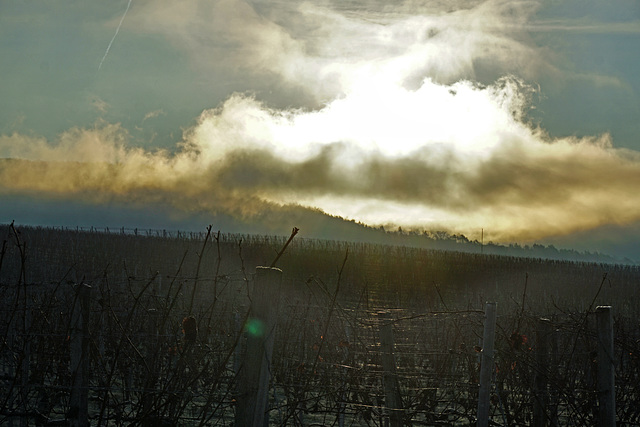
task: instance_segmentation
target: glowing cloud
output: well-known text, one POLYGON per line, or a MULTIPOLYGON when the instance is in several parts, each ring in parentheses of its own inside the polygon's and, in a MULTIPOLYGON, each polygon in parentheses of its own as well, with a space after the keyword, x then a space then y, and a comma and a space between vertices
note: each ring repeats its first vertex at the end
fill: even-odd
POLYGON ((538 6, 535 2, 514 2, 503 0, 481 2, 464 2, 466 6, 449 12, 450 5, 438 5, 434 8, 390 5, 382 13, 355 2, 358 14, 349 14, 307 2, 273 2, 257 5, 241 0, 200 1, 190 0, 177 3, 169 0, 140 2, 129 17, 138 31, 163 34, 172 43, 190 54, 193 64, 204 68, 224 67, 243 70, 260 76, 271 75, 278 76, 284 84, 312 93, 320 103, 330 101, 357 86, 372 88, 380 79, 413 88, 419 87, 426 76, 439 83, 453 83, 462 79, 476 79, 475 66, 481 63, 496 74, 513 73, 526 77, 534 76, 541 69, 549 68, 545 57, 546 53, 534 48, 521 28, 538 6))
POLYGON ((31 191, 87 198, 96 202, 116 198, 142 203, 161 200, 179 209, 249 215, 257 214, 266 204, 299 203, 373 224, 393 224, 405 227, 443 227, 460 233, 482 227, 490 228, 495 239, 530 239, 574 231, 612 222, 622 223, 640 220, 640 201, 623 197, 633 192, 640 179, 640 159, 636 153, 613 148, 608 137, 553 140, 519 120, 524 103, 517 80, 505 79, 487 88, 463 82, 448 86, 438 85, 428 80, 415 92, 397 86, 364 95, 359 90, 316 111, 280 111, 266 108, 254 99, 235 95, 219 108, 203 112, 197 125, 186 132, 177 154, 126 148, 127 133, 115 125, 67 131, 54 146, 44 140, 15 135, 0 138, 1 156, 50 162, 3 162, 0 171, 1 192, 31 191), (373 94, 383 94, 378 103, 373 94))

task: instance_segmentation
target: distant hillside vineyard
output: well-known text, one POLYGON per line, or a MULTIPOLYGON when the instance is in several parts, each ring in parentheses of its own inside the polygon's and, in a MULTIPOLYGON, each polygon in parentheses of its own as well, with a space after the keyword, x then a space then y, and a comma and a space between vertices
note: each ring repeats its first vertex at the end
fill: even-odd
MULTIPOLYGON (((629 265, 519 257, 419 248, 409 246, 309 239, 296 237, 278 263, 286 279, 296 286, 302 286, 310 280, 319 280, 327 284, 335 282, 338 270, 346 255, 347 259, 342 276, 341 298, 356 298, 365 292, 394 305, 423 305, 426 310, 436 304, 445 304, 448 308, 473 306, 480 309, 485 300, 501 301, 504 306, 517 306, 527 285, 527 304, 538 303, 544 309, 553 305, 567 309, 586 310, 597 294, 598 303, 615 304, 622 311, 639 312, 626 296, 634 294, 640 281, 640 267, 629 265)), ((227 234, 212 230, 205 244, 206 233, 127 230, 90 230, 29 227, 2 225, 0 231, 2 250, 0 265, 0 285, 11 285, 22 281, 28 284, 58 284, 85 283, 99 285, 106 282, 113 286, 143 283, 153 277, 166 282, 178 276, 186 278, 198 276, 205 293, 209 282, 243 280, 259 266, 270 265, 287 237, 260 235, 227 234)))

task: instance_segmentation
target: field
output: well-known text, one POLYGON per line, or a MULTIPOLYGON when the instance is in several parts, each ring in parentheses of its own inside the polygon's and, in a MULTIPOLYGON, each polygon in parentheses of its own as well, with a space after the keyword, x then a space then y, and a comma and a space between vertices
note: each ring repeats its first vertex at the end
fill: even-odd
POLYGON ((137 230, 89 230, 0 226, 0 335, 3 347, 0 356, 0 425, 115 425, 234 425, 248 390, 267 396, 266 416, 270 425, 476 425, 486 301, 496 302, 498 312, 490 405, 490 420, 497 425, 595 425, 601 411, 596 306, 611 306, 613 314, 616 415, 619 425, 640 425, 640 335, 638 290, 640 270, 637 266, 556 261, 307 239, 296 235, 278 260, 279 280, 261 283, 256 276, 256 266, 270 266, 284 247, 288 237, 225 234, 211 229, 198 233, 137 230), (253 336, 265 336, 268 373, 265 391, 246 378, 253 336), (256 322, 258 310, 270 310, 272 319, 265 323, 256 322))

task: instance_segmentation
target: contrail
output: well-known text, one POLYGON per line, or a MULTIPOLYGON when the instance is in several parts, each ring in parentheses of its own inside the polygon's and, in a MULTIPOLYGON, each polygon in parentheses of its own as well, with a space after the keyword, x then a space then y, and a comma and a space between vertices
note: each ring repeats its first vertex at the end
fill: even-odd
POLYGON ((108 54, 112 44, 117 36, 121 26, 123 22, 130 7, 131 3, 132 0, 129 0, 125 11, 121 19, 113 37, 109 43, 106 50, 104 55, 100 62, 98 69, 98 71, 100 70, 103 63, 108 54))

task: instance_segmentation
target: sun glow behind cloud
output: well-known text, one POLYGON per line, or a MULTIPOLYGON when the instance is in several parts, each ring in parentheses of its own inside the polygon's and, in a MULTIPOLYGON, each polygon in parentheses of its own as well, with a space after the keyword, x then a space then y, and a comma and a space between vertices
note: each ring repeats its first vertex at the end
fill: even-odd
POLYGON ((261 93, 231 95, 217 107, 203 111, 195 125, 187 129, 173 152, 129 148, 130 134, 118 125, 102 123, 91 129, 72 128, 55 141, 19 134, 0 136, 0 156, 32 161, 0 163, 0 194, 25 192, 80 198, 101 204, 115 199, 140 204, 161 202, 188 212, 219 212, 250 217, 280 204, 299 204, 375 225, 446 229, 458 233, 472 234, 481 228, 492 229, 493 240, 528 240, 582 230, 613 222, 622 224, 640 220, 640 202, 628 197, 640 181, 639 153, 614 148, 610 136, 553 139, 526 118, 534 88, 525 80, 554 69, 548 53, 530 45, 524 30, 537 3, 492 1, 452 12, 420 13, 389 5, 384 14, 367 10, 355 15, 308 3, 293 7, 289 1, 271 6, 224 0, 215 2, 138 2, 127 15, 127 23, 143 33, 161 33, 175 46, 189 53, 195 67, 225 66, 275 80, 287 90, 301 90, 315 102, 282 109, 261 101, 261 93), (476 82, 478 63, 499 77, 486 84, 476 82))
MULTIPOLYGON (((406 156, 427 147, 486 158, 501 142, 499 134, 517 134, 521 137, 531 132, 516 119, 523 105, 521 95, 517 90, 518 82, 512 79, 503 79, 491 87, 481 88, 469 82, 459 82, 452 85, 440 85, 426 79, 418 90, 410 90, 371 76, 367 82, 341 98, 331 102, 318 111, 294 110, 286 111, 271 109, 251 97, 236 95, 227 100, 221 107, 203 112, 196 127, 190 131, 190 142, 210 160, 223 158, 228 152, 241 149, 267 149, 279 157, 291 161, 303 161, 317 154, 323 146, 339 143, 350 145, 366 153, 377 153, 389 157, 406 156)), ((358 162, 358 158, 350 157, 348 161, 358 162)))

